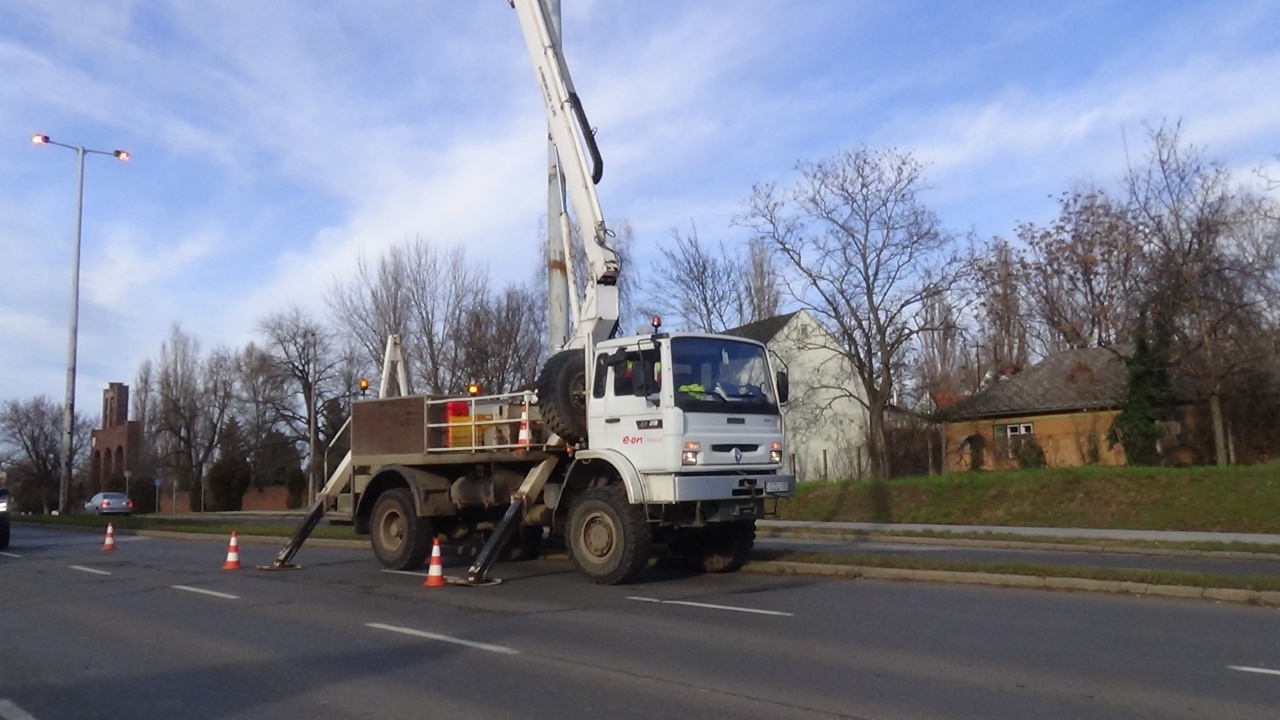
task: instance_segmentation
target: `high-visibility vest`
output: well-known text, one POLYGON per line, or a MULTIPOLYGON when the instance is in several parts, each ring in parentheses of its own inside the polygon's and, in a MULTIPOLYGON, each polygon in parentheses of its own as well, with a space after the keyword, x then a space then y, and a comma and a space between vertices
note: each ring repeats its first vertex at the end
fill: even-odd
POLYGON ((695 398, 700 400, 704 398, 706 392, 704 386, 699 383, 688 383, 678 387, 677 391, 679 392, 688 394, 695 398))

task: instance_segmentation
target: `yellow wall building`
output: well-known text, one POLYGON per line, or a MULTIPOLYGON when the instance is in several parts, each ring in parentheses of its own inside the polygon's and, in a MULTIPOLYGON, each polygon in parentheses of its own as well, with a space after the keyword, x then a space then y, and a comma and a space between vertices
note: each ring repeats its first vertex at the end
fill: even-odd
POLYGON ((947 471, 964 470, 974 467, 974 453, 981 455, 977 466, 986 469, 1019 468, 1021 454, 1039 447, 1046 465, 1059 467, 1089 464, 1120 465, 1126 463, 1122 446, 1109 447, 1107 435, 1127 387, 1127 370, 1121 356, 1107 348, 1086 348, 1056 353, 1022 372, 1000 380, 982 392, 948 407, 945 428, 947 471))

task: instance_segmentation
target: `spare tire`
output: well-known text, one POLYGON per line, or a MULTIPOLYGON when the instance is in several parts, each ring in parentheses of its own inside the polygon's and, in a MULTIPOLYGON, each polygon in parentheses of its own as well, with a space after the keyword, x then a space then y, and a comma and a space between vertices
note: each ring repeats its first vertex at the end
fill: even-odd
POLYGON ((587 395, 584 352, 580 349, 562 351, 552 356, 543 367, 536 384, 541 417, 547 428, 572 444, 582 443, 587 437, 587 426, 586 411, 587 395))

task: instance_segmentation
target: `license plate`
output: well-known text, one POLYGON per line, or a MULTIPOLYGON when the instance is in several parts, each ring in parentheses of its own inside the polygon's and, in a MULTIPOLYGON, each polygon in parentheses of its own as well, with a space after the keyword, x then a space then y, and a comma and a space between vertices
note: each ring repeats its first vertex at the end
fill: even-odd
POLYGON ((790 490, 790 483, 785 481, 767 481, 765 487, 765 493, 773 493, 786 492, 790 490))

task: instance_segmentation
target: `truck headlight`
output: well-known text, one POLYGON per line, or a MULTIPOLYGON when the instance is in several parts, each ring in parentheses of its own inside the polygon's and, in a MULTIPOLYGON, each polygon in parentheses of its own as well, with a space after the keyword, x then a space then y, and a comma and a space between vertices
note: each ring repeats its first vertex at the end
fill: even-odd
POLYGON ((776 464, 782 464, 782 442, 773 442, 770 447, 769 456, 770 462, 776 464))
POLYGON ((681 458, 684 465, 697 465, 701 447, 699 442, 686 442, 683 449, 681 458))

